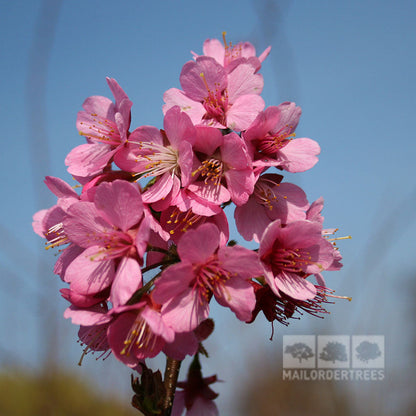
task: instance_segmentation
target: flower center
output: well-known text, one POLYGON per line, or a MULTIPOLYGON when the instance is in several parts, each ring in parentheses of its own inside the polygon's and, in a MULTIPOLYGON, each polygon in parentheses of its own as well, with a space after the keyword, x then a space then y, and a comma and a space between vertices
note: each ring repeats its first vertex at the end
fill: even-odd
POLYGON ((208 120, 213 119, 222 125, 226 127, 226 112, 229 108, 228 101, 228 94, 227 89, 222 90, 219 88, 219 84, 215 84, 215 90, 211 90, 207 83, 207 82, 203 73, 200 74, 207 90, 207 95, 202 103, 206 111, 203 117, 202 116, 203 120, 208 120))
POLYGON ((191 209, 185 212, 181 212, 176 206, 175 208, 170 216, 170 218, 167 223, 170 229, 169 232, 172 235, 176 233, 183 233, 187 231, 189 227, 190 227, 201 221, 202 217, 199 215, 193 213, 191 209))
POLYGON ((110 260, 115 259, 126 256, 130 256, 133 257, 137 255, 136 249, 133 243, 137 230, 130 230, 126 232, 114 230, 104 234, 98 242, 100 248, 97 253, 91 256, 90 259, 91 261, 100 260, 110 260))
POLYGON ((177 150, 172 148, 170 145, 166 146, 161 145, 151 142, 131 142, 139 145, 139 148, 144 152, 137 155, 136 162, 140 163, 145 162, 149 162, 146 163, 142 172, 144 178, 151 176, 157 177, 162 175, 167 172, 171 172, 174 175, 180 177, 179 154, 177 150))
POLYGON ((280 130, 276 133, 266 135, 264 138, 255 140, 256 146, 258 151, 266 155, 270 156, 274 155, 281 149, 286 146, 289 142, 291 140, 295 137, 295 133, 288 134, 287 130, 290 126, 285 126, 280 130))
MULTIPOLYGON (((254 193, 255 197, 259 204, 263 205, 264 206, 270 210, 270 211, 273 210, 273 205, 272 203, 276 201, 277 197, 269 185, 262 180, 259 180, 255 185, 254 189, 254 193)), ((276 186, 275 182, 273 185, 276 186)))
POLYGON ((217 258, 213 257, 213 258, 203 265, 196 266, 197 268, 196 274, 196 278, 194 282, 194 288, 198 293, 199 299, 201 304, 210 300, 212 293, 216 291, 219 287, 223 287, 225 282, 230 279, 233 275, 232 273, 224 269, 217 258))
POLYGON ((296 249, 286 248, 274 247, 269 259, 274 275, 278 275, 282 271, 299 274, 303 273, 306 266, 312 264, 312 258, 309 252, 304 249, 294 248, 296 249))
POLYGON ((224 166, 223 162, 215 158, 211 158, 202 162, 200 167, 193 172, 192 171, 192 176, 199 174, 204 178, 204 183, 207 185, 211 184, 218 188, 221 184, 221 182, 224 172, 224 166))
POLYGON ((89 123, 80 122, 80 125, 86 125, 89 131, 88 133, 83 132, 79 132, 79 134, 88 138, 92 140, 105 143, 111 145, 116 146, 120 145, 121 141, 121 137, 118 130, 117 126, 114 122, 97 115, 96 113, 91 113, 90 115, 92 119, 89 123))
POLYGON ((225 36, 226 36, 226 32, 223 32, 222 34, 225 52, 224 57, 224 66, 226 66, 232 62, 234 60, 240 57, 241 55, 242 47, 240 43, 237 43, 239 44, 233 46, 231 42, 227 43, 225 36))

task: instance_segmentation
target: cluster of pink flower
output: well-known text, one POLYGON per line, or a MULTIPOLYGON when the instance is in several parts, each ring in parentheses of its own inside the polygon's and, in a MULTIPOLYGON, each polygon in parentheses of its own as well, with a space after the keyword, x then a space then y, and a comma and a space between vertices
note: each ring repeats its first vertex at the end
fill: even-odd
POLYGON ((284 324, 298 307, 315 315, 326 311, 322 306, 329 292, 321 275, 322 270, 339 270, 341 256, 328 235, 334 230, 323 230, 322 198, 310 205, 303 190, 294 184, 282 182, 283 177, 276 173, 264 173, 271 168, 293 172, 302 172, 315 166, 320 149, 315 140, 294 137, 302 109, 290 102, 266 108, 262 98, 263 78, 259 71, 271 48, 257 57, 254 47, 248 42, 232 46, 213 39, 204 42, 202 56, 197 55, 183 66, 180 76, 181 90, 173 88, 165 92, 163 129, 145 125, 130 131, 132 102, 114 79, 107 79, 115 101, 101 96, 87 97, 77 118, 77 128, 87 141, 72 150, 66 158, 67 171, 83 186, 80 194, 59 178, 47 177, 45 183, 58 198, 55 206, 34 214, 34 230, 47 240, 47 247, 61 246, 61 253, 53 270, 70 286, 60 292, 71 304, 64 315, 80 326, 79 337, 89 351, 111 352, 123 363, 133 368, 162 352, 177 361, 197 354, 209 314, 211 298, 232 311, 242 322, 252 322, 261 310, 270 322, 276 320, 284 324), (230 242, 228 221, 223 208, 231 203, 235 205, 234 217, 237 229, 244 239, 258 243, 258 250, 250 250, 230 242), (159 274, 148 279, 143 278, 144 273, 159 268, 159 274), (307 279, 315 275, 316 285, 307 279))

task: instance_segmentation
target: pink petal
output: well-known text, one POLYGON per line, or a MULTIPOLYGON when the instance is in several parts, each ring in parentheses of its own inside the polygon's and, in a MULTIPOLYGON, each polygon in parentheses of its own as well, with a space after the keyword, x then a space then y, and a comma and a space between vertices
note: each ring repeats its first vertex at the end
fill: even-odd
POLYGON ((202 56, 197 58, 196 62, 192 61, 187 62, 183 67, 180 76, 180 83, 186 95, 193 100, 203 102, 208 95, 207 87, 212 91, 218 90, 223 91, 227 85, 227 76, 224 68, 213 59, 214 58, 202 56))
POLYGON ((265 230, 261 238, 259 250, 259 254, 260 258, 267 254, 271 252, 275 241, 281 237, 282 228, 281 226, 281 222, 279 219, 270 223, 265 230))
POLYGON ((70 302, 74 306, 81 308, 88 308, 92 306, 100 303, 104 301, 108 298, 108 294, 106 290, 102 294, 92 295, 84 295, 73 291, 67 288, 59 289, 63 298, 70 302))
POLYGON ((90 202, 78 202, 73 204, 72 204, 68 211, 68 215, 63 221, 63 225, 65 233, 71 241, 82 247, 86 248, 100 243, 106 238, 107 234, 113 232, 113 227, 106 221, 101 216, 94 204, 90 202))
POLYGON ((156 280, 155 287, 152 293, 152 296, 155 302, 163 305, 173 297, 182 297, 183 293, 189 290, 188 286, 194 278, 194 276, 192 264, 182 261, 182 262, 171 265, 164 270, 160 278, 156 280))
POLYGON ((170 172, 167 172, 160 176, 157 180, 148 190, 144 192, 142 196, 144 202, 150 204, 156 202, 165 198, 169 193, 171 191, 174 184, 174 180, 170 172))
POLYGON ((220 65, 224 65, 224 61, 225 51, 224 45, 217 39, 208 39, 204 41, 203 46, 203 53, 205 56, 209 56, 215 59, 220 65))
MULTIPOLYGON (((109 98, 101 96, 92 96, 87 98, 84 102, 82 106, 89 117, 92 117, 93 113, 104 118, 114 120, 115 108, 114 104, 109 98)), ((82 131, 79 125, 78 119, 77 122, 77 130, 82 131)), ((77 114, 79 115, 84 112, 81 111, 77 114)))
POLYGON ((165 303, 162 307, 162 317, 165 322, 177 332, 188 332, 193 330, 204 320, 209 317, 209 306, 208 302, 202 301, 190 287, 183 293, 181 297, 176 297, 165 303))
POLYGON ((123 231, 126 231, 134 226, 139 222, 143 215, 143 206, 141 194, 137 185, 123 180, 116 180, 112 182, 102 182, 97 188, 94 200, 95 205, 100 213, 109 223, 114 225, 123 231))
POLYGON ((99 293, 110 286, 114 278, 115 273, 114 266, 114 262, 111 260, 96 260, 94 259, 101 247, 94 246, 87 249, 71 262, 71 264, 67 267, 65 275, 66 280, 70 282, 70 289, 84 295, 99 293))
POLYGON ((238 206, 245 204, 248 200, 250 195, 253 193, 255 182, 254 174, 252 169, 238 170, 230 169, 224 174, 227 184, 227 188, 230 193, 231 200, 238 206))
POLYGON ((204 264, 209 258, 215 252, 219 245, 220 233, 217 227, 213 224, 209 223, 205 223, 196 229, 190 230, 182 236, 178 244, 177 250, 179 255, 182 260, 186 260, 193 264, 204 264))
POLYGON ((139 265, 135 259, 127 257, 123 257, 117 268, 117 270, 112 285, 110 299, 114 307, 126 304, 126 303, 137 290, 142 287, 142 273, 139 265))
POLYGON ((64 314, 64 318, 71 318, 73 324, 87 326, 103 324, 111 321, 112 317, 106 314, 106 311, 99 305, 97 305, 87 309, 79 308, 75 306, 71 306, 65 310, 64 314))
POLYGON ((44 225, 44 220, 48 212, 48 209, 44 209, 37 212, 33 215, 33 220, 32 225, 34 232, 40 236, 40 237, 45 238, 45 233, 47 230, 44 225))
POLYGON ((174 149, 178 148, 180 143, 185 140, 191 143, 195 142, 195 128, 190 118, 186 113, 182 112, 179 106, 175 106, 167 111, 164 118, 164 129, 170 143, 174 149))
POLYGON ((260 263, 259 257, 257 252, 248 249, 237 245, 232 247, 225 246, 220 248, 218 252, 218 258, 224 269, 238 275, 242 279, 250 279, 261 276, 263 273, 263 269, 260 263))
POLYGON ((320 243, 322 240, 321 232, 322 230, 321 224, 315 222, 305 221, 300 220, 289 223, 286 227, 282 229, 280 236, 280 241, 284 247, 295 248, 308 248, 315 245, 320 243))
POLYGON ((318 161, 318 156, 320 153, 320 146, 316 141, 306 138, 300 138, 289 141, 289 143, 280 150, 278 154, 278 161, 280 166, 284 169, 292 173, 299 172, 303 172, 313 167, 318 161))
POLYGON ((175 332, 170 327, 166 325, 165 321, 162 318, 160 313, 153 309, 149 307, 145 307, 141 314, 142 317, 147 323, 155 335, 160 336, 167 342, 172 342, 175 337, 175 332))
POLYGON ((262 91, 264 83, 263 78, 261 74, 254 74, 255 70, 252 65, 248 64, 240 64, 229 74, 228 79, 228 86, 227 88, 229 101, 232 105, 236 102, 237 98, 246 95, 260 95, 262 91))
POLYGON ((296 106, 295 102, 285 102, 276 107, 278 111, 279 116, 273 129, 270 130, 271 133, 282 133, 282 130, 287 136, 294 132, 297 126, 302 112, 300 107, 296 106))
POLYGON ((67 268, 72 262, 75 258, 79 256, 85 249, 73 244, 72 244, 65 248, 62 252, 55 264, 54 269, 54 273, 61 276, 62 281, 69 282, 66 277, 65 273, 67 268))
POLYGON ((241 321, 249 321, 252 317, 252 312, 255 306, 256 302, 253 286, 248 281, 235 277, 230 279, 223 285, 217 285, 214 292, 214 295, 218 303, 223 306, 228 307, 232 310, 241 321))
POLYGON ((47 186, 51 192, 52 192, 59 198, 61 198, 66 197, 66 198, 70 197, 78 199, 79 197, 77 193, 75 191, 69 184, 62 180, 62 179, 50 176, 46 176, 44 181, 47 186))
POLYGON ((206 184, 202 181, 198 181, 193 183, 188 186, 188 190, 195 194, 200 198, 210 203, 217 205, 230 201, 230 193, 227 188, 222 185, 217 186, 210 183, 206 184))
POLYGON ((184 92, 176 88, 171 88, 164 93, 163 97, 165 104, 162 109, 165 115, 169 109, 176 105, 180 107, 182 111, 186 113, 190 118, 193 124, 198 124, 201 122, 202 118, 206 112, 201 102, 195 101, 187 96, 184 92))
POLYGON ((295 299, 303 300, 312 299, 316 296, 316 287, 312 283, 301 277, 295 274, 287 273, 282 273, 281 277, 276 277, 274 280, 274 285, 270 284, 271 282, 266 278, 273 291, 277 294, 276 288, 281 291, 295 299))
POLYGON ((259 113, 263 110, 265 105, 264 100, 260 96, 251 94, 253 95, 247 95, 239 96, 235 101, 227 113, 227 126, 232 129, 238 131, 246 130, 255 119, 259 113))
POLYGON ((306 211, 309 205, 306 195, 300 187, 290 183, 281 183, 272 188, 272 189, 277 199, 271 201, 272 210, 268 213, 272 220, 280 218, 284 224, 294 221, 306 219, 306 211))
MULTIPOLYGON (((173 342, 164 344, 166 345, 162 348, 164 353, 171 358, 178 360, 184 360, 186 355, 193 356, 197 352, 199 345, 198 340, 193 331, 192 332, 176 333, 173 342)), ((176 399, 176 393, 175 396, 176 399)))
POLYGON ((200 126, 196 128, 196 138, 194 146, 195 151, 203 153, 209 156, 213 155, 216 149, 221 146, 224 142, 224 137, 221 132, 221 131, 215 128, 211 127, 200 126))
POLYGON ((111 146, 100 143, 88 143, 76 147, 68 154, 65 160, 65 163, 68 168, 68 172, 73 175, 83 177, 95 175, 102 172, 102 171, 108 164, 110 160, 116 151, 117 150, 111 150, 111 146))
POLYGON ((235 169, 244 169, 251 168, 251 159, 250 159, 245 141, 238 136, 237 134, 233 132, 224 136, 223 143, 221 147, 221 157, 224 163, 231 167, 235 169))
POLYGON ((254 240, 258 243, 264 231, 271 221, 267 215, 263 206, 258 204, 254 197, 248 199, 247 203, 241 206, 237 206, 235 209, 234 216, 237 229, 243 238, 248 241, 254 240))

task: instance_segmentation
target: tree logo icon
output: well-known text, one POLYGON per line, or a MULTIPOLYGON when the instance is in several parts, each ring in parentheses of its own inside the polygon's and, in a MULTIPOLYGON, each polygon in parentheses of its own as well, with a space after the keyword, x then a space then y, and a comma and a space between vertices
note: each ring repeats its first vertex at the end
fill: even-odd
POLYGON ((350 337, 343 335, 336 335, 332 336, 318 336, 318 367, 323 368, 349 368, 350 362, 350 337))
POLYGON ((380 335, 357 335, 352 337, 352 364, 353 368, 370 368, 374 369, 379 368, 379 369, 384 368, 384 358, 385 354, 384 347, 384 336, 380 335))
POLYGON ((359 360, 368 364, 369 360, 374 360, 377 358, 381 356, 381 352, 377 343, 372 343, 368 341, 362 341, 356 348, 357 355, 356 355, 359 360))
POLYGON ((283 335, 283 368, 315 368, 316 364, 316 337, 313 335, 283 335))
POLYGON ((336 361, 347 361, 348 359, 346 347, 343 343, 334 341, 336 342, 328 342, 320 354, 319 359, 326 361, 330 361, 335 364, 336 361))
POLYGON ((300 364, 303 360, 307 360, 310 358, 314 356, 314 354, 312 351, 311 347, 301 342, 299 342, 292 345, 287 345, 285 349, 285 353, 291 354, 292 357, 298 359, 300 364))

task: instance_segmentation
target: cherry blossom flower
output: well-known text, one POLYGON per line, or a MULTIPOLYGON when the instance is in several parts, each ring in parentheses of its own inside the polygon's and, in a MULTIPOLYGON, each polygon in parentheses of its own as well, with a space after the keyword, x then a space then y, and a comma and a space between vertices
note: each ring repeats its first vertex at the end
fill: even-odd
POLYGON ((285 102, 277 106, 268 107, 264 112, 261 112, 243 135, 244 139, 249 143, 249 147, 255 160, 254 165, 261 166, 276 166, 290 172, 302 172, 311 168, 316 164, 318 160, 317 156, 320 152, 320 148, 317 142, 308 138, 300 138, 294 139, 294 132, 298 124, 301 113, 301 108, 290 102, 285 102))
POLYGON ((140 265, 147 246, 147 241, 150 230, 149 224, 144 215, 144 208, 139 189, 135 184, 120 180, 109 183, 105 182, 99 185, 95 193, 94 202, 79 202, 72 205, 68 210, 68 214, 63 223, 64 229, 69 240, 85 250, 72 261, 66 269, 66 280, 70 282, 70 289, 84 295, 99 293, 112 285, 110 300, 116 305, 123 304, 142 283, 140 265))
POLYGON ((154 300, 162 305, 162 317, 177 332, 189 332, 209 316, 209 303, 213 295, 219 304, 229 307, 241 321, 248 320, 255 305, 255 296, 249 280, 255 276, 259 276, 262 272, 256 252, 238 246, 230 247, 219 246, 220 232, 214 224, 206 223, 194 230, 190 230, 184 234, 178 243, 177 250, 181 261, 166 268, 159 279, 157 279, 153 293, 154 300))
POLYGON ((86 99, 83 104, 84 111, 79 111, 77 119, 77 126, 79 133, 87 138, 87 143, 76 147, 66 156, 65 163, 68 167, 68 172, 78 177, 89 177, 101 173, 108 165, 112 158, 127 140, 129 134, 128 130, 130 125, 130 111, 132 103, 126 94, 114 79, 107 78, 107 82, 115 98, 115 103, 103 96, 92 96, 86 99))
MULTIPOLYGON (((255 47, 249 42, 240 42, 234 45, 230 41, 228 44, 225 38, 226 34, 227 33, 223 32, 223 43, 217 39, 207 39, 203 44, 203 56, 208 56, 213 58, 221 65, 229 71, 233 69, 236 66, 244 62, 248 62, 259 70, 263 61, 264 61, 270 52, 271 48, 270 45, 257 59, 255 47)), ((199 56, 193 52, 195 60, 199 56)))
POLYGON ((292 222, 287 224, 283 227, 280 220, 276 220, 267 227, 261 238, 259 250, 259 256, 263 266, 266 281, 277 296, 281 292, 295 299, 302 300, 313 299, 316 295, 316 288, 312 283, 306 280, 307 275, 317 274, 326 269, 334 262, 333 246, 322 235, 322 228, 319 223, 302 220, 292 222))
POLYGON ((185 186, 190 182, 192 169, 197 162, 192 150, 195 134, 195 128, 187 115, 180 111, 179 107, 174 107, 165 114, 163 131, 151 126, 141 126, 131 133, 126 147, 116 156, 115 161, 120 168, 141 174, 143 178, 153 176, 158 180, 143 193, 143 200, 147 203, 154 203, 160 201, 165 201, 163 207, 157 207, 162 210, 168 206, 171 199, 175 198, 181 186, 185 186))
POLYGON ((128 366, 133 367, 137 366, 140 361, 146 358, 152 358, 159 354, 167 341, 173 342, 175 337, 174 331, 162 320, 160 313, 155 306, 147 297, 138 302, 133 305, 117 307, 112 310, 112 314, 115 316, 108 329, 108 342, 116 358, 128 366))
POLYGON ((251 163, 244 140, 233 132, 224 136, 218 130, 210 128, 200 129, 193 149, 200 155, 201 163, 192 173, 195 179, 188 187, 188 190, 210 203, 219 205, 230 200, 237 205, 241 205, 246 203, 254 188, 255 178, 251 163))
POLYGON ((187 113, 195 125, 205 125, 220 128, 229 128, 236 131, 245 130, 264 107, 264 100, 259 96, 263 87, 263 79, 261 75, 255 73, 257 68, 249 63, 243 63, 237 66, 229 73, 211 57, 202 56, 185 64, 180 75, 180 81, 183 91, 173 88, 165 92, 164 97, 165 104, 163 108, 164 112, 176 105, 180 106, 181 110, 187 113))
POLYGON ((274 174, 264 174, 259 177, 254 187, 254 191, 245 204, 236 207, 234 215, 237 228, 242 237, 248 241, 253 240, 259 242, 264 231, 269 224, 276 219, 280 219, 283 225, 292 221, 306 219, 306 211, 309 205, 304 191, 299 187, 290 183, 280 182, 284 178, 280 175, 274 174))

